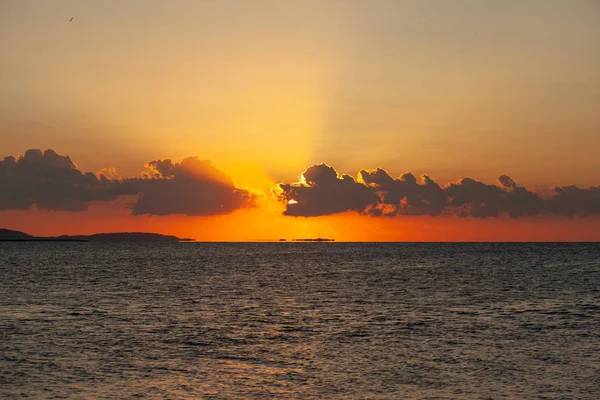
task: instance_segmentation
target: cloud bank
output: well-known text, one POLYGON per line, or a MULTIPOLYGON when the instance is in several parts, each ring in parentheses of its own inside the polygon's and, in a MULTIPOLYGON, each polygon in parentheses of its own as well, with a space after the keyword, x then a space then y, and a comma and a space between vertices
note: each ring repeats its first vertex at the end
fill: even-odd
MULTIPOLYGON (((339 175, 334 168, 325 164, 311 165, 303 172, 299 182, 279 184, 272 190, 278 200, 286 204, 284 215, 309 217, 341 213, 350 211, 375 217, 407 215, 456 215, 460 217, 488 218, 506 215, 513 218, 545 214, 568 216, 583 216, 600 214, 600 186, 585 188, 570 186, 555 187, 550 196, 544 197, 518 184, 506 175, 500 176, 495 184, 487 184, 468 177, 442 187, 425 174, 419 179, 409 173, 393 179, 385 169, 360 170, 356 178, 346 174, 339 175)), ((237 187, 230 176, 213 166, 210 161, 191 156, 177 163, 169 159, 149 161, 145 170, 139 177, 122 178, 113 168, 106 168, 97 173, 82 172, 71 159, 50 149, 45 151, 31 149, 16 157, 10 156, 0 159, 0 210, 23 210, 35 207, 42 210, 78 212, 87 210, 92 203, 111 201, 123 196, 135 196, 130 212, 134 215, 165 215, 180 214, 198 216, 225 214, 238 210, 258 207, 258 194, 247 189, 237 187)))
POLYGON ((148 171, 143 178, 127 180, 139 191, 140 195, 132 210, 134 215, 148 214, 156 215, 183 214, 201 216, 230 213, 237 209, 256 207, 257 195, 245 189, 237 188, 230 176, 214 167, 209 160, 201 160, 196 157, 189 157, 178 163, 173 163, 170 159, 150 161, 147 165, 148 171))
POLYGON ((313 165, 303 172, 299 182, 278 184, 273 190, 278 200, 286 204, 285 215, 303 217, 326 215, 350 211, 373 216, 422 215, 436 216, 453 214, 462 217, 486 218, 507 215, 513 218, 543 214, 550 214, 568 216, 585 216, 600 213, 600 186, 583 189, 573 186, 555 187, 550 198, 544 198, 536 193, 518 185, 509 176, 501 175, 493 186, 468 177, 442 187, 425 174, 419 182, 410 172, 394 179, 383 169, 359 171, 357 179, 347 175, 339 175, 334 168, 325 164, 313 165))
POLYGON ((51 211, 85 211, 93 201, 106 201, 113 200, 122 195, 135 194, 134 190, 128 183, 110 179, 103 175, 81 172, 68 156, 62 156, 51 150, 42 151, 35 149, 26 150, 24 155, 16 157, 10 156, 0 160, 0 209, 27 209, 35 205, 40 209, 51 211))
POLYGON ((0 210, 21 209, 28 209, 34 206, 41 210, 78 212, 87 210, 92 203, 100 201, 110 201, 126 195, 138 195, 137 201, 132 205, 132 214, 137 215, 168 215, 172 214, 205 215, 227 214, 237 209, 257 207, 257 195, 245 189, 236 187, 230 176, 214 167, 210 161, 191 157, 185 159, 179 163, 175 163, 168 159, 151 161, 147 165, 147 170, 141 177, 127 178, 120 178, 114 169, 105 169, 97 174, 82 172, 68 156, 63 156, 50 149, 45 151, 31 149, 17 157, 8 156, 0 160, 0 210))

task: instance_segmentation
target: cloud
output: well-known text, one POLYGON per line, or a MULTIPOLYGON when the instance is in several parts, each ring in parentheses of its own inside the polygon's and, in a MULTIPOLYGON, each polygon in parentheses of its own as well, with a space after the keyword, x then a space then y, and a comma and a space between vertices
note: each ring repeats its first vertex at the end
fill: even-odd
POLYGON ((225 173, 215 168, 209 160, 201 160, 196 157, 189 157, 178 163, 173 163, 170 159, 150 161, 147 165, 148 170, 141 179, 129 179, 139 191, 140 196, 132 209, 134 215, 148 214, 156 215, 183 214, 201 216, 232 213, 235 209, 256 207, 257 195, 245 189, 237 188, 231 178, 225 173))
POLYGON ((592 187, 588 189, 581 189, 574 186, 555 187, 553 200, 549 206, 550 211, 556 214, 571 216, 578 215, 588 215, 600 213, 600 186, 592 187))
MULTIPOLYGON (((149 161, 140 177, 122 177, 112 168, 105 168, 96 173, 82 172, 71 159, 50 149, 45 151, 31 149, 16 157, 10 156, 0 159, 0 210, 37 208, 42 210, 79 212, 86 210, 92 203, 111 201, 124 196, 135 196, 130 209, 133 215, 164 215, 179 214, 199 216, 227 214, 236 210, 258 207, 259 194, 250 190, 238 187, 229 175, 213 166, 210 161, 191 156, 177 163, 169 159, 149 161)), ((325 164, 311 165, 302 173, 298 182, 278 184, 273 190, 278 200, 286 204, 285 215, 306 217, 335 214, 349 211, 371 216, 426 215, 433 216, 453 214, 462 217, 486 218, 507 215, 514 218, 544 214, 567 216, 584 216, 600 214, 600 186, 585 188, 570 186, 555 187, 550 195, 544 196, 519 185, 507 175, 500 176, 495 184, 487 184, 468 177, 442 187, 425 174, 418 179, 409 172, 395 179, 384 169, 360 170, 356 179, 346 174, 341 175, 332 167, 325 164)))
POLYGON ((507 214, 511 217, 516 217, 539 214, 547 210, 548 201, 541 199, 537 194, 517 185, 510 177, 505 175, 498 177, 498 185, 489 185, 467 177, 456 183, 452 183, 443 190, 448 200, 448 205, 454 210, 456 214, 463 217, 470 216, 479 218, 496 217, 502 214, 507 214))
POLYGON ((113 200, 120 196, 135 193, 129 184, 116 180, 110 179, 103 175, 97 176, 92 173, 82 173, 68 156, 62 156, 51 150, 42 151, 35 149, 26 150, 24 155, 17 157, 10 156, 0 160, 0 209, 27 209, 35 205, 40 209, 51 211, 85 211, 91 202, 113 200))
POLYGON ((486 218, 507 215, 513 218, 543 214, 551 214, 573 216, 578 215, 582 216, 600 213, 600 186, 583 189, 574 186, 556 187, 551 198, 543 198, 536 193, 516 184, 514 180, 505 175, 500 176, 494 186, 468 177, 442 187, 425 174, 419 182, 410 172, 398 178, 392 178, 384 169, 366 170, 359 171, 357 180, 348 175, 339 176, 333 167, 322 164, 310 166, 302 175, 299 182, 278 184, 273 190, 279 201, 286 203, 285 215, 300 216, 316 216, 351 211, 373 216, 422 215, 432 216, 453 214, 462 217, 486 218))
POLYGON ((359 173, 359 180, 376 192, 379 196, 380 202, 374 205, 366 211, 368 214, 376 216, 393 216, 398 214, 405 215, 439 215, 444 209, 446 201, 443 191, 435 182, 425 175, 421 176, 421 184, 417 183, 416 177, 409 173, 403 175, 398 179, 394 179, 384 170, 379 168, 376 170, 361 170, 359 173))
POLYGON ((212 166, 211 162, 193 157, 187 158, 177 164, 169 160, 155 160, 147 163, 147 171, 138 178, 121 178, 113 168, 105 168, 97 174, 81 172, 68 156, 59 155, 53 150, 42 151, 35 149, 29 149, 22 156, 14 157, 10 156, 0 160, 0 210, 17 209, 28 209, 35 206, 39 209, 50 211, 84 211, 94 202, 115 200, 119 197, 129 195, 139 195, 132 207, 132 214, 165 215, 174 214, 203 215, 226 214, 238 209, 256 207, 258 195, 247 190, 236 187, 232 179, 225 173, 212 166))
POLYGON ((274 192, 279 200, 286 202, 293 200, 298 203, 288 205, 284 214, 292 216, 312 216, 332 214, 348 211, 355 211, 360 212, 370 205, 378 202, 378 197, 374 192, 364 185, 355 181, 350 175, 339 176, 333 168, 324 164, 310 166, 301 176, 301 182, 290 184, 279 184, 274 192))

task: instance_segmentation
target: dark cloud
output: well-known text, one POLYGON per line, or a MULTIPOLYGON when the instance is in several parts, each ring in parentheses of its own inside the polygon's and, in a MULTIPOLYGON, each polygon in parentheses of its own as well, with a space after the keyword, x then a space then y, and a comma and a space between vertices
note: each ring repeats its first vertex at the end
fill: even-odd
POLYGON ((350 175, 339 176, 333 168, 324 164, 310 166, 301 176, 301 182, 292 184, 279 184, 274 192, 281 201, 287 202, 291 200, 299 202, 295 204, 289 204, 284 214, 294 216, 313 216, 331 214, 347 211, 354 211, 361 212, 370 205, 377 203, 378 197, 372 190, 364 185, 355 181, 350 175))
POLYGON ((600 186, 583 189, 572 186, 555 188, 553 196, 549 198, 542 198, 536 193, 518 185, 510 177, 503 175, 498 178, 497 184, 491 185, 469 178, 442 187, 424 174, 419 182, 410 172, 398 178, 392 178, 384 169, 368 170, 360 170, 357 181, 347 175, 339 176, 333 168, 324 164, 311 166, 301 176, 301 182, 277 185, 274 190, 279 200, 286 203, 285 215, 302 216, 315 216, 350 211, 376 216, 453 214, 463 217, 485 218, 506 215, 514 218, 542 214, 552 214, 573 216, 578 215, 600 214, 600 186))
POLYGON ((15 209, 27 209, 33 206, 43 210, 54 211, 85 211, 93 202, 114 200, 121 196, 130 195, 139 195, 132 208, 133 214, 167 215, 172 214, 208 215, 229 213, 240 208, 256 207, 257 195, 247 190, 238 188, 227 174, 215 168, 209 161, 192 157, 175 164, 170 160, 156 160, 147 164, 148 171, 140 178, 118 179, 115 169, 106 169, 97 174, 81 172, 68 156, 62 156, 51 150, 41 151, 33 148, 20 157, 6 157, 0 161, 0 210, 15 209))
POLYGON ((600 213, 600 186, 592 187, 588 189, 581 189, 573 186, 554 187, 554 197, 549 207, 550 211, 556 214, 571 216, 578 215, 588 215, 600 213))
POLYGON ((421 176, 421 184, 417 183, 416 177, 409 173, 403 175, 398 179, 394 179, 384 170, 380 168, 376 170, 361 170, 359 173, 359 180, 377 192, 381 201, 365 211, 369 214, 376 216, 382 215, 387 216, 391 216, 399 214, 406 215, 439 215, 444 209, 446 202, 444 194, 441 188, 435 182, 425 175, 421 176))
MULTIPOLYGON (((544 197, 515 183, 513 179, 505 175, 499 177, 496 184, 488 184, 469 178, 441 186, 425 175, 418 180, 410 172, 395 179, 382 169, 359 171, 357 180, 349 175, 339 175, 335 169, 325 164, 312 165, 302 174, 299 182, 278 184, 273 190, 279 200, 287 204, 284 214, 292 216, 318 216, 352 211, 373 216, 420 215, 438 215, 453 214, 463 217, 487 218, 505 215, 516 217, 546 214, 569 216, 586 216, 600 213, 600 187, 580 188, 573 186, 556 187, 550 196, 544 197)), ((133 215, 158 215, 181 214, 201 216, 230 213, 238 209, 257 207, 258 195, 246 189, 238 188, 226 173, 214 167, 210 161, 193 157, 187 158, 178 163, 168 159, 151 161, 140 178, 120 178, 114 169, 108 168, 96 174, 82 172, 68 156, 59 155, 53 150, 43 151, 32 149, 19 156, 0 159, 0 210, 37 208, 50 211, 85 211, 93 202, 110 201, 123 196, 137 196, 131 208, 133 215)))
POLYGON ((86 210, 91 202, 113 200, 122 195, 135 193, 130 185, 117 180, 111 180, 102 175, 99 177, 91 173, 82 173, 71 160, 68 156, 62 156, 51 150, 42 151, 35 149, 27 150, 24 155, 17 157, 6 157, 0 161, 0 209, 27 209, 34 205, 43 210, 54 211, 81 211, 86 210))
POLYGON ((511 217, 517 217, 527 215, 535 215, 546 211, 548 201, 540 198, 537 194, 517 185, 510 177, 504 175, 498 178, 498 185, 489 185, 470 178, 463 179, 457 183, 450 184, 444 190, 448 200, 448 205, 453 208, 456 214, 463 217, 470 216, 479 218, 496 217, 502 214, 507 214, 511 217))
POLYGON ((289 205, 284 214, 296 216, 310 216, 332 214, 348 211, 361 211, 371 204, 377 201, 378 197, 374 192, 364 185, 355 181, 350 175, 339 176, 333 168, 324 164, 312 166, 302 173, 301 182, 293 184, 279 184, 275 193, 280 200, 287 202, 291 200, 298 201, 293 206, 289 205))
POLYGON ((148 214, 155 215, 182 214, 201 216, 230 213, 236 209, 256 207, 257 195, 247 190, 237 188, 231 178, 223 172, 217 169, 207 160, 201 160, 195 157, 189 157, 178 163, 174 163, 170 160, 156 160, 148 163, 149 172, 145 174, 144 178, 131 180, 139 190, 140 196, 133 208, 134 215, 148 214))

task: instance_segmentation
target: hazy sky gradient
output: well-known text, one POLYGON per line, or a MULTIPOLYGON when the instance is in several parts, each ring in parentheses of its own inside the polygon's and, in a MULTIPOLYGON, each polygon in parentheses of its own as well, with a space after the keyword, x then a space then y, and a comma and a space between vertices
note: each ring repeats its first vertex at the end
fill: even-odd
POLYGON ((176 1, 0 0, 0 156, 16 155, 30 148, 52 149, 71 156, 85 172, 113 166, 124 176, 137 175, 148 160, 194 156, 209 159, 233 176, 238 185, 265 189, 280 181, 293 181, 310 163, 326 162, 354 176, 361 168, 385 167, 394 177, 406 172, 427 173, 440 183, 467 176, 490 183, 505 173, 525 186, 538 188, 554 185, 597 185, 600 181, 600 2, 592 0, 422 1, 377 0, 311 1, 254 0, 250 1, 176 1))

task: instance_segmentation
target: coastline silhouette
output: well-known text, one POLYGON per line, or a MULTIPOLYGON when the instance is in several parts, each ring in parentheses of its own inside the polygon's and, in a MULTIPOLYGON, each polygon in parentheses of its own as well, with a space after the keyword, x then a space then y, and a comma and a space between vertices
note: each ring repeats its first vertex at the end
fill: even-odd
MULTIPOLYGON (((142 232, 122 232, 100 233, 88 235, 70 235, 48 236, 34 236, 21 231, 0 228, 0 242, 168 242, 172 243, 177 242, 195 242, 196 240, 192 238, 181 238, 176 236, 142 232)), ((334 238, 324 238, 320 237, 314 238, 278 239, 279 242, 335 242, 334 238)))
POLYGON ((0 229, 0 241, 12 241, 27 242, 34 241, 38 242, 45 241, 50 241, 54 242, 58 241, 81 242, 188 242, 196 240, 189 238, 180 238, 176 236, 153 233, 132 232, 101 233, 89 235, 66 235, 43 237, 30 235, 24 232, 6 229, 0 229))

